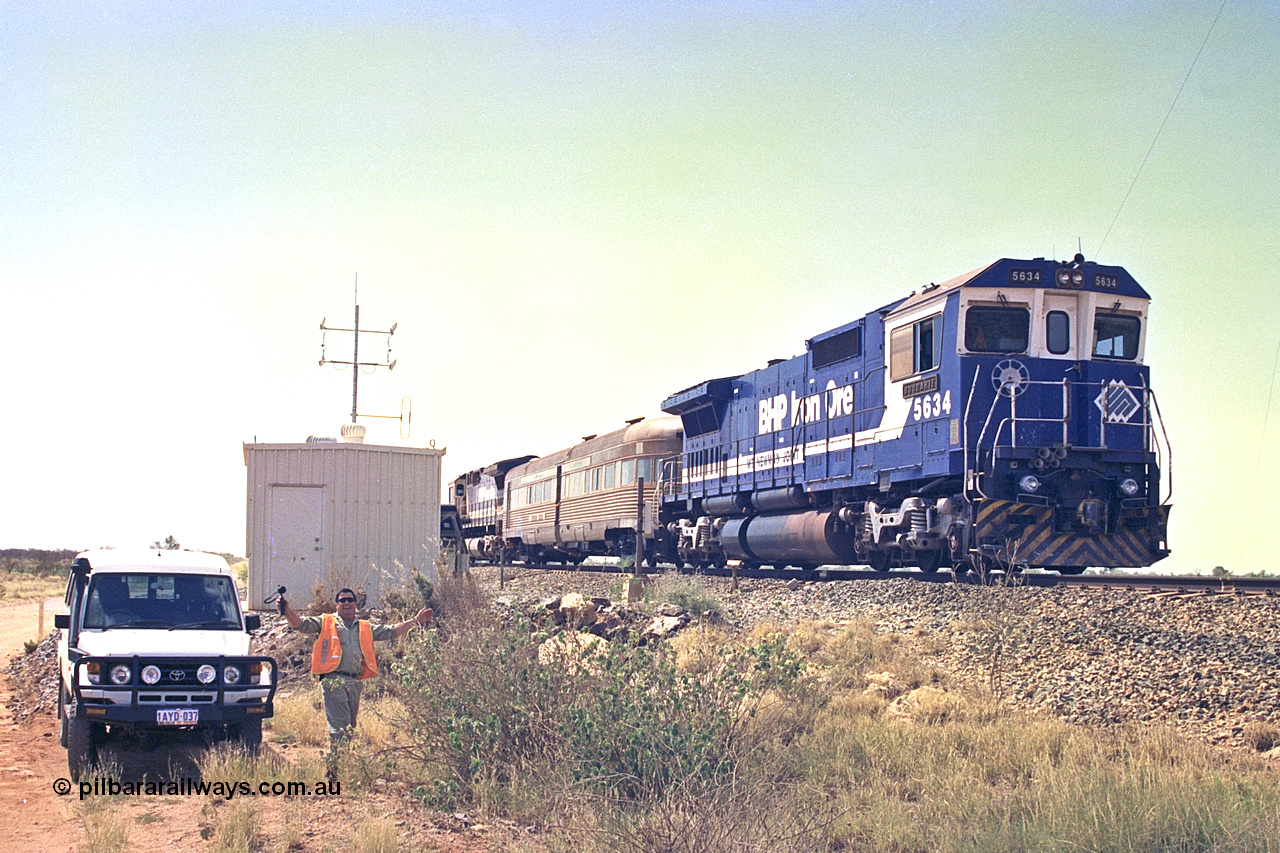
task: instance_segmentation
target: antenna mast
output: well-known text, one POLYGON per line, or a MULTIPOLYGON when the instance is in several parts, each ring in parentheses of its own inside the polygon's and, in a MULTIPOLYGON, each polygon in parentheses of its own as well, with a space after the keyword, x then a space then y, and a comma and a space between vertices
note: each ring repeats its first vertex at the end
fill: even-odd
MULTIPOLYGON (((359 323, 360 307, 358 301, 358 272, 355 280, 354 315, 354 323, 352 328, 344 328, 330 327, 326 325, 327 318, 323 318, 320 327, 325 334, 322 338, 322 353, 319 365, 331 364, 351 366, 353 374, 352 393, 351 423, 355 423, 360 415, 358 411, 358 379, 361 367, 376 368, 385 367, 393 371, 398 361, 391 359, 391 339, 399 324, 394 322, 388 330, 361 330, 359 323), (359 357, 359 337, 360 333, 371 334, 382 334, 387 336, 387 352, 384 362, 360 362, 359 357), (353 333, 353 354, 350 361, 327 359, 324 339, 329 331, 353 333)), ((395 417, 391 416, 364 415, 364 417, 395 417)), ((399 419, 404 421, 403 411, 399 419)))

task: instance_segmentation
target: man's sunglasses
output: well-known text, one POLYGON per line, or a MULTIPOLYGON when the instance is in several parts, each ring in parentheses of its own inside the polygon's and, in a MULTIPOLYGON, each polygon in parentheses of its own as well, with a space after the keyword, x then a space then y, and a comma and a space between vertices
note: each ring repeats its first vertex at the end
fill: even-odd
POLYGON ((345 598, 341 598, 337 599, 337 603, 355 603, 357 599, 353 598, 347 597, 345 598))

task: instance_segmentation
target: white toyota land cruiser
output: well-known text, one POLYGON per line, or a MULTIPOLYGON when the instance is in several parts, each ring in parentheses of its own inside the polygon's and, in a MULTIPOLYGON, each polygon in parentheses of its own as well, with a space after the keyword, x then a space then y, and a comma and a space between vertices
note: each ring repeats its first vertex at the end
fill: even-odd
POLYGON ((54 617, 60 632, 59 652, 61 679, 58 702, 62 744, 67 748, 69 773, 76 779, 97 761, 97 749, 114 733, 129 730, 153 734, 199 728, 214 738, 238 739, 253 753, 260 747, 262 719, 272 716, 277 673, 273 658, 249 655, 249 632, 260 627, 260 616, 242 613, 233 574, 224 558, 199 552, 98 550, 79 553, 70 568, 65 599, 70 613, 54 617))

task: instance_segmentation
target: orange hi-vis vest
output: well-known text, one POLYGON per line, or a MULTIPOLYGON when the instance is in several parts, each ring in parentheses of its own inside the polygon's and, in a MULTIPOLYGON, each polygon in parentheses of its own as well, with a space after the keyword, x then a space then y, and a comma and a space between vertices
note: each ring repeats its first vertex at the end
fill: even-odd
MULTIPOLYGON (((331 613, 322 616, 320 632, 313 647, 311 667, 312 674, 318 675, 335 672, 341 660, 342 652, 336 628, 336 615, 331 613)), ((370 624, 367 620, 358 620, 361 653, 363 658, 361 672, 355 677, 365 679, 377 676, 377 664, 370 624)))

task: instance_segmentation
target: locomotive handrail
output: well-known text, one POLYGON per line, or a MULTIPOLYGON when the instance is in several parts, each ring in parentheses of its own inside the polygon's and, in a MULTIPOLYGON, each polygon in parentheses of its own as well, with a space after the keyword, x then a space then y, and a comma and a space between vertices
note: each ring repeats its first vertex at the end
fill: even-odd
MULTIPOLYGON (((1155 408, 1155 421, 1159 423, 1160 432, 1164 440, 1164 447, 1167 458, 1167 463, 1161 463, 1160 442, 1153 440, 1158 466, 1167 476, 1167 489, 1166 498, 1160 503, 1165 504, 1171 502, 1173 487, 1172 460, 1172 448, 1154 390, 1144 385, 1143 388, 1147 396, 1147 403, 1155 408)), ((1154 429, 1149 429, 1154 440, 1154 429)), ((1149 415, 1148 421, 1153 422, 1149 415)))
POLYGON ((664 459, 660 459, 658 467, 659 475, 654 485, 655 495, 659 504, 667 502, 663 499, 673 497, 679 492, 682 467, 682 456, 678 454, 664 459))
MULTIPOLYGON (((977 485, 977 480, 973 475, 978 463, 978 454, 976 448, 973 457, 973 468, 970 467, 970 455, 968 443, 969 423, 969 417, 977 386, 979 371, 975 370, 970 391, 966 399, 965 410, 962 426, 962 445, 964 454, 965 468, 964 497, 968 501, 970 489, 970 483, 974 482, 974 490, 985 500, 986 496, 977 485)), ((981 433, 979 439, 979 448, 981 440, 981 433)))
MULTIPOLYGON (((1067 378, 1060 380, 1022 380, 1016 383, 1006 381, 998 388, 986 415, 973 450, 973 469, 969 468, 968 428, 970 411, 979 376, 975 373, 969 400, 966 404, 963 439, 966 464, 966 498, 969 493, 969 479, 974 481, 973 491, 984 499, 988 499, 977 478, 969 477, 979 466, 981 453, 996 414, 996 408, 1004 397, 1003 390, 1008 386, 1061 385, 1063 389, 1062 417, 1020 417, 1017 412, 1017 401, 1019 394, 1008 394, 1010 413, 998 421, 992 434, 991 450, 1018 447, 1018 425, 1037 423, 1061 423, 1063 427, 1063 447, 1068 445, 1071 395, 1070 390, 1073 384, 1079 384, 1087 389, 1096 387, 1103 392, 1111 383, 1107 381, 1073 383, 1067 378), (1000 440, 1007 424, 1009 428, 1009 444, 1001 444, 1000 440)), ((1168 456, 1168 464, 1171 469, 1171 447, 1155 395, 1154 390, 1144 383, 1136 388, 1142 395, 1142 420, 1126 424, 1143 429, 1143 451, 1155 454, 1158 468, 1165 470, 1164 457, 1168 456), (1163 439, 1163 446, 1155 433, 1157 422, 1163 439)), ((1100 445, 1105 447, 1107 426, 1110 415, 1110 398, 1102 393, 1099 403, 1101 412, 1099 426, 1100 445)), ((1168 502, 1172 495, 1172 472, 1168 471, 1169 478, 1168 493, 1164 501, 1168 502)))

